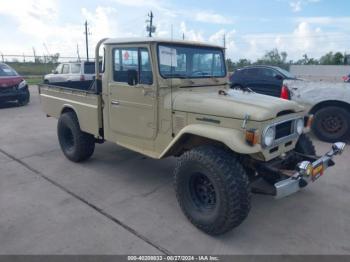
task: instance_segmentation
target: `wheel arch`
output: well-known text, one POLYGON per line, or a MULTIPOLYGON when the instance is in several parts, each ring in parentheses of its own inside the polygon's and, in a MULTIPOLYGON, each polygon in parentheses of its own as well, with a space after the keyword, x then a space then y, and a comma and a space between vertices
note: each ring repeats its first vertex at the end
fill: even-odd
POLYGON ((319 110, 325 107, 332 106, 334 106, 346 109, 350 114, 350 104, 343 101, 335 100, 326 100, 328 101, 323 101, 313 106, 310 111, 310 114, 314 114, 319 110))
POLYGON ((186 133, 181 136, 165 154, 163 157, 172 156, 179 156, 183 154, 183 153, 196 147, 198 147, 205 144, 206 145, 211 145, 223 148, 229 149, 227 145, 226 145, 221 141, 216 140, 207 138, 205 137, 194 134, 188 133, 186 133))
POLYGON ((181 130, 176 136, 170 144, 162 153, 160 157, 161 158, 169 156, 178 156, 187 151, 199 146, 208 144, 220 147, 222 147, 239 154, 252 154, 257 153, 261 151, 260 145, 251 146, 246 143, 244 135, 241 131, 238 130, 206 125, 197 124, 193 125, 190 125, 181 130))
POLYGON ((64 105, 63 106, 61 110, 60 115, 60 116, 66 113, 72 112, 73 113, 74 113, 78 121, 78 125, 80 126, 80 122, 79 117, 76 110, 72 105, 66 104, 64 105))
POLYGON ((76 114, 76 110, 72 105, 66 104, 62 107, 60 114, 61 115, 65 113, 72 112, 78 117, 77 112, 76 114))

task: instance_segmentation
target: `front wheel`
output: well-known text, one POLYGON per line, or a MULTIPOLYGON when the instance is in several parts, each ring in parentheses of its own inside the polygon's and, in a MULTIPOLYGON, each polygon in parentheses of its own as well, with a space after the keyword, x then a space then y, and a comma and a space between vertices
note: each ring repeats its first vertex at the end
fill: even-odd
POLYGON ((303 134, 300 136, 295 148, 295 151, 302 154, 307 155, 315 156, 316 155, 316 151, 312 141, 309 137, 304 134, 303 134))
POLYGON ((92 155, 94 151, 95 147, 95 141, 94 136, 84 132, 80 130, 79 122, 74 112, 68 112, 61 115, 58 122, 57 130, 60 146, 65 156, 70 160, 74 162, 80 162, 89 159, 92 155))
POLYGON ((225 150, 219 148, 208 146, 194 149, 183 154, 178 161, 175 171, 175 187, 177 199, 182 210, 191 223, 201 230, 211 235, 218 235, 227 232, 241 224, 248 214, 250 210, 250 191, 248 179, 245 171, 241 164, 236 160, 233 154, 225 150))
POLYGON ((24 106, 28 104, 30 100, 30 93, 28 89, 27 88, 22 96, 21 94, 21 96, 18 100, 18 105, 20 106, 24 106))
POLYGON ((323 141, 332 143, 342 141, 348 137, 350 133, 350 113, 346 109, 339 107, 333 106, 329 106, 323 108, 316 112, 313 123, 312 128, 313 131, 318 138, 323 141))

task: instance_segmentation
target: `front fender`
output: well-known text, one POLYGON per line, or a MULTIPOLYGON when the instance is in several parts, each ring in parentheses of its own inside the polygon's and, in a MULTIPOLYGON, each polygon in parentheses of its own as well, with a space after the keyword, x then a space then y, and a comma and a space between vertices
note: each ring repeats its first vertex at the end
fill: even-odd
POLYGON ((161 157, 163 157, 167 155, 182 137, 189 134, 199 136, 208 139, 223 143, 224 144, 233 151, 239 154, 252 154, 256 153, 261 152, 261 147, 259 144, 252 146, 248 145, 245 140, 245 134, 239 130, 221 127, 197 124, 187 126, 180 131, 172 141, 168 147, 162 152, 161 157))

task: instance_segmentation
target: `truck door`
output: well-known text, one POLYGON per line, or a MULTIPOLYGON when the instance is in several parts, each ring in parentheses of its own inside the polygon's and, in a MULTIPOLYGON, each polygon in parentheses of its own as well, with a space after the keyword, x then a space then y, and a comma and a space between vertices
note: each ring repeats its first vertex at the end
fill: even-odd
POLYGON ((112 79, 109 83, 109 122, 110 130, 117 135, 122 134, 139 138, 150 139, 155 137, 156 133, 156 87, 152 70, 152 64, 150 52, 147 46, 139 46, 135 47, 120 47, 112 49, 112 79))

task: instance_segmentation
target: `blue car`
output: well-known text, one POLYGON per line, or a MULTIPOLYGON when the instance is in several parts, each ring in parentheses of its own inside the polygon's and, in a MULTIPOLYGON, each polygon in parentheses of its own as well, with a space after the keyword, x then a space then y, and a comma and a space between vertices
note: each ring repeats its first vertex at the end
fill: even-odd
POLYGON ((282 88, 284 80, 295 79, 297 78, 289 72, 281 68, 273 66, 255 65, 253 66, 249 66, 236 70, 230 78, 231 88, 241 88, 245 89, 248 88, 254 91, 254 92, 272 96, 279 97, 286 99, 289 99, 289 92, 287 88, 282 88))

